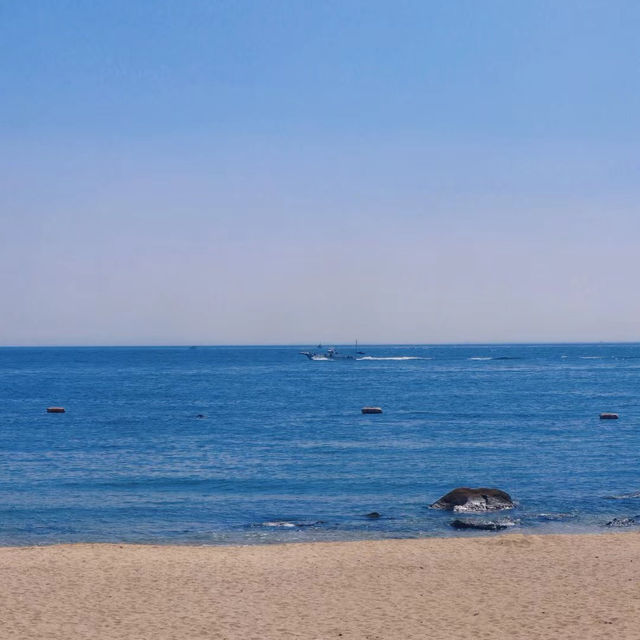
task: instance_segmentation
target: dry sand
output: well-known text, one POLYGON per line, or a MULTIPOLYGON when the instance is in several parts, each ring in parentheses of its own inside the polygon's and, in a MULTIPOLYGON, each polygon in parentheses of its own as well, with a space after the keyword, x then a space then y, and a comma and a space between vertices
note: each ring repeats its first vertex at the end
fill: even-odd
POLYGON ((82 545, 0 549, 0 637, 4 639, 71 640, 85 638, 141 640, 256 639, 454 639, 581 639, 614 637, 626 640, 640 638, 640 535, 636 533, 558 536, 506 535, 490 538, 403 540, 237 547, 82 545))

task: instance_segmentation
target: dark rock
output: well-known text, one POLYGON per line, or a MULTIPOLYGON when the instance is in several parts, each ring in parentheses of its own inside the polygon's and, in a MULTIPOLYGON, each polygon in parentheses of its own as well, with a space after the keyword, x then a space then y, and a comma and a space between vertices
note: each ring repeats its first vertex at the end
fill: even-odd
POLYGON ((625 527, 637 525, 640 523, 634 518, 613 518, 612 520, 606 523, 606 526, 613 527, 625 527))
POLYGON ((449 510, 457 512, 480 512, 507 509, 511 509, 515 506, 509 494, 501 490, 493 488, 472 488, 462 487, 453 490, 432 504, 430 508, 449 510))
POLYGON ((515 521, 497 521, 475 520, 465 520, 457 519, 450 522, 450 526, 457 529, 468 529, 494 531, 503 530, 516 525, 515 521))
POLYGON ((601 420, 608 419, 618 419, 619 417, 620 416, 616 413, 606 412, 600 414, 600 418, 601 420))
POLYGON ((195 417, 198 419, 202 419, 206 418, 206 415, 204 414, 197 414, 195 417))
POLYGON ((381 514, 377 512, 373 511, 375 512, 371 512, 365 515, 366 518, 375 519, 377 519, 381 517, 381 514))

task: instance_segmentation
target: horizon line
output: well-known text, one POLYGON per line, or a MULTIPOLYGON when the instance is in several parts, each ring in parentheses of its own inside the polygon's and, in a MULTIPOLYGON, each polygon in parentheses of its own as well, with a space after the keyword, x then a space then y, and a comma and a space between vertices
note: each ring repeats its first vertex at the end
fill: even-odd
MULTIPOLYGON (((37 349, 42 348, 52 349, 59 348, 185 348, 225 348, 288 347, 292 348, 305 347, 312 343, 249 343, 205 344, 192 343, 166 344, 43 344, 39 345, 19 344, 8 344, 0 345, 0 349, 25 348, 37 349)), ((622 341, 610 341, 606 340, 592 341, 546 341, 478 342, 474 341, 466 342, 431 342, 427 343, 413 342, 358 342, 358 346, 379 347, 377 346, 409 347, 413 346, 424 347, 471 346, 556 346, 565 345, 569 346, 586 345, 629 345, 640 344, 640 340, 622 341)), ((345 347, 355 346, 353 342, 334 342, 326 345, 345 347)), ((325 344, 319 341, 319 345, 325 344)))

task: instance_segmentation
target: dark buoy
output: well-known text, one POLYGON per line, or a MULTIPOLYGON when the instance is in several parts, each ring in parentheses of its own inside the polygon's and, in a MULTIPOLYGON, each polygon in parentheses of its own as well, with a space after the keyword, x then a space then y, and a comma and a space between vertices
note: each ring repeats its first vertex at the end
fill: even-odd
POLYGON ((65 409, 62 407, 48 407, 46 410, 47 413, 65 413, 65 409))
POLYGON ((381 414, 383 410, 379 407, 363 407, 361 410, 363 415, 364 414, 381 414))
POLYGON ((606 412, 600 414, 600 418, 601 420, 608 419, 618 419, 619 417, 620 416, 616 413, 606 412))

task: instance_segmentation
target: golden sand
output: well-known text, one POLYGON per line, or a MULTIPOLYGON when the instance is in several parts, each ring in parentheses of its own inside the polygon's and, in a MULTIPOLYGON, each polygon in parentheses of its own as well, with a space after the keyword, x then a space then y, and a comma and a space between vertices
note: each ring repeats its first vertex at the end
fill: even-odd
POLYGON ((640 535, 636 533, 590 535, 505 535, 489 538, 400 540, 231 547, 146 546, 100 544, 0 549, 0 637, 4 640, 55 640, 96 639, 111 640, 288 639, 399 640, 422 639, 563 639, 640 638, 640 535))

